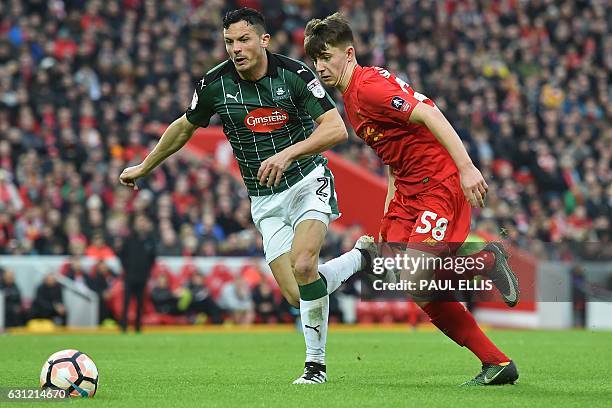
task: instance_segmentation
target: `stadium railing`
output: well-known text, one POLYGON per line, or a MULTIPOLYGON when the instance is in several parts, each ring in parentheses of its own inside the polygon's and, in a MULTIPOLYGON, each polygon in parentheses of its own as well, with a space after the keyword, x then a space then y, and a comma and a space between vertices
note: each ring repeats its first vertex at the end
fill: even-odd
POLYGON ((64 301, 67 311, 67 326, 78 327, 94 327, 98 325, 99 317, 99 296, 94 292, 88 288, 80 284, 76 283, 72 280, 63 276, 59 275, 56 278, 58 282, 63 288, 63 295, 64 301))

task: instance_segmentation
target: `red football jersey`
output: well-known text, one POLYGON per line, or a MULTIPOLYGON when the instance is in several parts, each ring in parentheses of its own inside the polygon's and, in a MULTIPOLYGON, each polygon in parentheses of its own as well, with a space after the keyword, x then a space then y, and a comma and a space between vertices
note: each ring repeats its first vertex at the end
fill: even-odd
POLYGON ((410 116, 417 103, 425 103, 431 106, 436 106, 430 99, 412 89, 407 83, 392 75, 385 69, 377 67, 362 67, 357 65, 349 85, 343 95, 345 110, 355 133, 373 149, 385 164, 390 166, 395 177, 395 185, 398 192, 405 196, 410 196, 431 188, 458 171, 449 153, 438 141, 427 127, 409 122, 410 116))

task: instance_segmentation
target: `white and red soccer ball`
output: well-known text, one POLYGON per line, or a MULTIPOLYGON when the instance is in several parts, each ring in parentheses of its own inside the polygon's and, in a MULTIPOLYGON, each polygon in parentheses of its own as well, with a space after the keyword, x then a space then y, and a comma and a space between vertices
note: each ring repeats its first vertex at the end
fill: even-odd
POLYGON ((42 389, 56 389, 65 390, 67 394, 73 397, 81 397, 85 398, 94 396, 97 390, 98 384, 98 371, 96 366, 92 359, 85 354, 77 350, 64 350, 51 355, 44 364, 40 376, 40 384, 42 389))

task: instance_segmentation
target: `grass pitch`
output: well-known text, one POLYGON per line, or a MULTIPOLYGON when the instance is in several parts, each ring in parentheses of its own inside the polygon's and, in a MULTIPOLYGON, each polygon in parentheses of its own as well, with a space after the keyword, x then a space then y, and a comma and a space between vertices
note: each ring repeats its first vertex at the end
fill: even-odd
MULTIPOLYGON (((169 333, 74 335, 30 335, 0 336, 0 387, 36 387, 43 361, 55 351, 71 348, 79 349, 94 358, 100 372, 100 386, 94 399, 60 402, 92 407, 250 407, 254 406, 305 407, 408 407, 485 407, 568 406, 585 407, 608 406, 612 398, 612 333, 580 331, 488 331, 493 340, 516 361, 520 372, 519 384, 514 386, 460 389, 457 385, 479 373, 480 365, 468 350, 460 348, 438 332, 392 332, 383 330, 347 331, 331 328, 328 342, 328 384, 316 386, 295 386, 290 383, 302 372, 304 352, 302 335, 294 332, 169 333)), ((41 406, 40 402, 7 403, 3 401, 0 406, 41 406)))

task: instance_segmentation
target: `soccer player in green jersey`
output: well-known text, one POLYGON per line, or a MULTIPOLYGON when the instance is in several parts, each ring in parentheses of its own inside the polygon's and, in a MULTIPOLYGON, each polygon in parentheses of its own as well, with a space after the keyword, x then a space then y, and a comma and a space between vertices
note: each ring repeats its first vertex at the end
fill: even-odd
POLYGON ((333 177, 320 153, 347 139, 347 130, 332 100, 313 73, 304 63, 266 51, 270 39, 263 16, 254 9, 243 8, 225 14, 223 34, 229 59, 212 69, 198 82, 190 105, 185 114, 173 122, 164 133, 156 146, 141 164, 125 169, 120 176, 121 183, 136 189, 136 180, 145 176, 188 141, 198 126, 206 127, 214 114, 220 115, 224 131, 232 147, 251 200, 251 210, 254 223, 263 236, 265 257, 284 296, 293 306, 299 306, 306 345, 306 361, 304 371, 294 384, 319 384, 327 381, 325 355, 329 307, 329 295, 353 274, 367 266, 376 252, 372 237, 361 237, 352 250, 322 265, 318 265, 319 254, 329 223, 339 216, 333 177), (315 130, 313 120, 318 124, 315 130))

